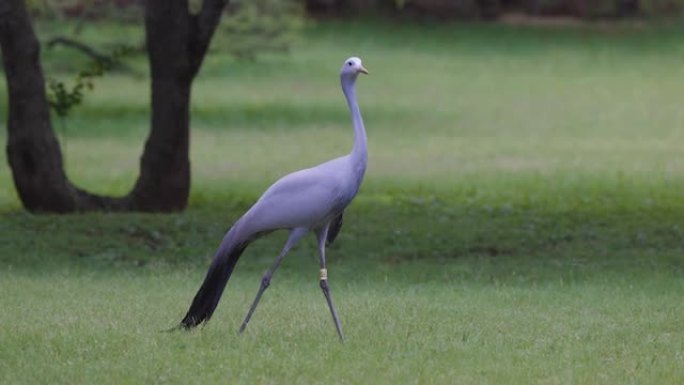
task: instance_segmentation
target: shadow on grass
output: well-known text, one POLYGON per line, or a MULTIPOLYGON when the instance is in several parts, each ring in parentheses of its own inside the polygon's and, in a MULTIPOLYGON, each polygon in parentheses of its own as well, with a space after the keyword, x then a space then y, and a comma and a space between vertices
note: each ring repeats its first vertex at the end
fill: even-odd
MULTIPOLYGON (((625 278, 655 274, 684 275, 684 246, 681 222, 684 212, 667 204, 646 206, 590 204, 570 209, 546 208, 542 205, 499 204, 441 200, 436 198, 404 198, 383 202, 379 198, 358 201, 348 210, 345 225, 336 243, 329 248, 330 265, 349 281, 385 279, 389 276, 401 276, 403 282, 476 280, 486 282, 538 282, 561 279, 579 279, 583 276, 625 274, 625 278)), ((225 231, 247 206, 243 202, 221 207, 195 207, 182 214, 113 214, 93 213, 69 215, 33 215, 22 212, 5 212, 0 215, 0 264, 5 268, 47 274, 56 269, 163 271, 185 269, 204 271, 225 231)), ((284 242, 285 232, 278 232, 256 242, 249 247, 239 265, 239 271, 261 272, 268 266, 284 242)), ((289 255, 283 268, 290 274, 308 274, 317 268, 315 247, 312 238, 306 240, 289 255)))

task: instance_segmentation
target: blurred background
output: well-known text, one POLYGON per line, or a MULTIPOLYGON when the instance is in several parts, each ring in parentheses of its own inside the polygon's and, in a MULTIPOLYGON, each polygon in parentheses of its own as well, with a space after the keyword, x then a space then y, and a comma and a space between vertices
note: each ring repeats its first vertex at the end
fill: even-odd
MULTIPOLYGON (((29 213, 20 200, 7 160, 0 161, 0 292, 0 346, 0 368, 1 383, 44 383, 60 377, 68 382, 214 382, 227 378, 243 383, 307 383, 345 379, 350 383, 681 383, 684 252, 684 23, 684 0, 232 0, 225 9, 191 88, 189 132, 190 189, 187 205, 170 213, 81 212, 66 215, 29 213), (318 275, 313 242, 306 241, 286 259, 245 339, 232 335, 262 275, 281 247, 286 234, 274 234, 249 247, 210 326, 200 333, 173 339, 147 332, 169 326, 185 311, 224 232, 278 176, 345 154, 352 146, 351 121, 339 85, 339 68, 348 56, 360 56, 371 75, 358 79, 357 92, 369 139, 369 167, 361 191, 347 211, 341 234, 328 253, 331 282, 350 341, 344 349, 331 347, 334 332, 315 281, 318 275), (180 359, 201 356, 203 363, 180 359), (29 363, 45 362, 38 371, 29 363)), ((59 143, 67 179, 92 194, 123 196, 135 186, 151 125, 151 77, 143 0, 26 0, 26 5, 41 48, 40 56, 53 131, 59 143)), ((0 141, 8 143, 8 83, 0 82, 0 141)), ((191 15, 203 9, 201 0, 188 2, 191 15)), ((181 62, 169 59, 162 71, 181 62)))

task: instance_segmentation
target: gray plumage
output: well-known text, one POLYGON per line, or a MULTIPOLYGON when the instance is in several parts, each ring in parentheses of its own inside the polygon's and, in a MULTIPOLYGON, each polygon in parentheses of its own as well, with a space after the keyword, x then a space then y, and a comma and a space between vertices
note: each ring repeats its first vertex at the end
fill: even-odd
POLYGON ((325 256, 325 245, 333 242, 341 228, 344 210, 356 195, 363 180, 367 164, 367 137, 355 94, 355 84, 358 74, 367 72, 359 58, 351 57, 344 62, 340 75, 341 86, 351 113, 354 132, 354 144, 350 153, 314 167, 294 172, 283 177, 270 186, 251 208, 234 224, 224 237, 201 286, 179 326, 188 329, 208 321, 211 317, 240 256, 249 243, 261 236, 276 230, 285 229, 290 231, 288 239, 281 252, 262 278, 259 290, 239 330, 244 330, 259 302, 273 275, 287 253, 302 237, 310 232, 315 233, 318 239, 320 266, 321 270, 320 285, 329 306, 340 339, 344 339, 340 322, 333 304, 328 283, 325 256))

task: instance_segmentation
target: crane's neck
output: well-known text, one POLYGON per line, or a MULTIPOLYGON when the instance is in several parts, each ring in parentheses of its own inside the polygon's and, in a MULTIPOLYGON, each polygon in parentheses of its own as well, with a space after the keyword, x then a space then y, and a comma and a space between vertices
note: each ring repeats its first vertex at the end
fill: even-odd
POLYGON ((367 138, 363 121, 356 98, 355 87, 355 83, 356 77, 346 76, 341 76, 341 82, 342 88, 348 104, 351 113, 354 132, 354 143, 350 157, 355 167, 359 167, 362 174, 365 172, 368 154, 367 143, 367 138))

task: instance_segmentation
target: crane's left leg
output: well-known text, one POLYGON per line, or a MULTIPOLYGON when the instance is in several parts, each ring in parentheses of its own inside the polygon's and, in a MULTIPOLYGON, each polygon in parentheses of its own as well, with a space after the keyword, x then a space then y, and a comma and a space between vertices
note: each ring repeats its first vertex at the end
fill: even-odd
POLYGON ((302 228, 296 228, 291 231, 287 241, 281 252, 270 267, 262 277, 260 287, 246 316, 238 332, 242 333, 245 329, 251 318, 264 292, 270 284, 273 275, 286 255, 292 247, 296 245, 299 241, 309 230, 302 228))
POLYGON ((341 324, 330 293, 330 289, 328 284, 326 263, 325 250, 325 246, 328 230, 328 226, 326 226, 317 232, 319 248, 320 264, 320 286, 325 296, 334 322, 339 336, 340 340, 344 342, 344 336, 342 330, 341 324))

